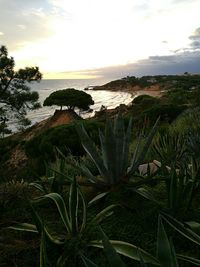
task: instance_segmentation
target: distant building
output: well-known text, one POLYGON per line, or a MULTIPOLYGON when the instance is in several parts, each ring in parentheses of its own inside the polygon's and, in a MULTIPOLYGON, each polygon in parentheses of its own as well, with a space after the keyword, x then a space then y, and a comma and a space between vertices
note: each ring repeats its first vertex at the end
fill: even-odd
POLYGON ((156 83, 157 82, 156 78, 153 77, 149 79, 148 78, 147 82, 152 83, 156 83))

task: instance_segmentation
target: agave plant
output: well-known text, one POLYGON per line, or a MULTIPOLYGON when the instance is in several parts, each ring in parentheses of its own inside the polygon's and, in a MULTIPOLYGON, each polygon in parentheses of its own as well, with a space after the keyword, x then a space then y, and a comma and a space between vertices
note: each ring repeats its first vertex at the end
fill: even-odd
POLYGON ((156 123, 150 132, 143 145, 142 146, 140 137, 136 147, 131 159, 129 159, 130 153, 130 148, 132 128, 132 120, 130 119, 128 126, 125 130, 125 128, 123 119, 119 113, 113 123, 109 120, 107 121, 104 134, 100 131, 99 135, 100 141, 100 149, 97 149, 94 143, 88 135, 86 131, 82 125, 77 125, 77 129, 83 146, 86 151, 96 166, 98 170, 100 175, 99 179, 91 173, 89 169, 83 165, 81 165, 81 169, 85 175, 92 183, 97 184, 104 186, 114 187, 122 183, 127 183, 132 175, 137 171, 138 167, 143 161, 146 155, 148 149, 154 136, 156 130, 157 122, 156 123))
MULTIPOLYGON (((164 226, 163 227, 163 222, 167 223, 170 227, 176 231, 188 240, 194 243, 199 246, 200 246, 200 235, 197 234, 194 230, 194 229, 198 231, 200 230, 200 224, 194 222, 182 223, 171 216, 165 213, 162 213, 159 217, 161 227, 162 227, 161 231, 163 232, 164 226)), ((171 251, 171 266, 169 260, 168 265, 161 265, 164 266, 174 267, 178 266, 177 259, 186 262, 191 264, 187 266, 189 266, 193 265, 200 266, 200 259, 195 258, 193 257, 187 256, 180 254, 175 254, 175 250, 174 250, 172 242, 171 242, 167 244, 168 250, 169 251, 171 251)), ((162 235, 164 234, 165 236, 165 241, 166 239, 166 231, 165 233, 160 233, 160 235, 158 231, 158 239, 162 240, 162 235)), ((164 253, 166 252, 166 248, 163 252, 164 253)), ((159 250, 159 245, 158 248, 159 250)))
MULTIPOLYGON (((167 204, 167 208, 173 216, 177 215, 178 213, 182 213, 186 211, 191 208, 193 199, 199 187, 200 183, 200 162, 194 158, 191 158, 189 162, 180 165, 178 170, 175 165, 170 168, 166 168, 166 166, 161 166, 159 175, 163 176, 163 180, 165 183, 166 188, 167 204)), ((152 192, 145 188, 141 187, 133 190, 141 195, 147 199, 152 201, 163 207, 163 204, 160 200, 156 198, 152 192)))
MULTIPOLYGON (((61 195, 54 193, 47 194, 41 197, 34 202, 30 203, 35 224, 29 224, 25 223, 16 225, 8 228, 16 230, 32 232, 38 234, 41 240, 40 245, 40 266, 55 266, 59 267, 66 266, 75 266, 82 261, 85 266, 95 266, 95 263, 86 257, 86 251, 91 247, 98 247, 103 248, 108 241, 91 240, 91 232, 96 230, 99 224, 106 217, 112 214, 113 208, 117 205, 111 205, 101 211, 92 219, 88 220, 87 215, 88 206, 87 205, 83 195, 75 179, 74 179, 70 187, 68 203, 65 202, 61 195), (64 232, 60 233, 55 232, 49 230, 46 224, 34 207, 39 203, 50 200, 55 204, 64 228, 64 232), (50 246, 58 249, 57 257, 52 260, 48 250, 50 246)), ((109 241, 117 252, 121 254, 136 260, 139 260, 138 253, 138 248, 132 244, 115 240, 109 241)), ((139 250, 146 262, 157 264, 157 260, 147 252, 141 249, 139 250)), ((101 239, 105 239, 105 235, 104 237, 101 239)))
POLYGON ((170 131, 163 134, 159 134, 156 139, 154 143, 152 148, 155 154, 156 159, 160 161, 163 165, 171 167, 173 165, 179 166, 180 163, 187 158, 188 152, 186 146, 186 140, 183 135, 180 134, 175 132, 170 131))
MULTIPOLYGON (((183 236, 189 240, 200 246, 200 236, 193 231, 192 232, 191 228, 195 228, 198 231, 200 231, 200 224, 193 222, 186 223, 184 224, 178 221, 169 215, 165 213, 163 213, 159 215, 158 220, 157 243, 156 241, 156 257, 158 261, 160 266, 165 267, 178 267, 179 265, 179 261, 182 261, 188 263, 186 264, 190 264, 186 266, 196 265, 194 266, 200 266, 200 260, 196 258, 176 253, 171 237, 169 238, 166 232, 164 225, 164 223, 166 223, 176 231, 183 236)), ((140 257, 140 262, 142 267, 149 267, 149 265, 144 261, 143 256, 140 252, 139 250, 138 253, 140 257)))

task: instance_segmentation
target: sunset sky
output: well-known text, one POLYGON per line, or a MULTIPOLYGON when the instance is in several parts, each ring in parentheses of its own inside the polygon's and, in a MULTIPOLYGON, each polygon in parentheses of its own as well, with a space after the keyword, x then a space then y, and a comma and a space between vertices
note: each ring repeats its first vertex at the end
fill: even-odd
POLYGON ((82 78, 103 77, 116 78, 128 75, 163 74, 176 74, 186 71, 200 74, 200 0, 73 0, 0 0, 0 45, 6 45, 10 55, 14 56, 16 63, 16 68, 35 65, 39 66, 45 78, 82 78))

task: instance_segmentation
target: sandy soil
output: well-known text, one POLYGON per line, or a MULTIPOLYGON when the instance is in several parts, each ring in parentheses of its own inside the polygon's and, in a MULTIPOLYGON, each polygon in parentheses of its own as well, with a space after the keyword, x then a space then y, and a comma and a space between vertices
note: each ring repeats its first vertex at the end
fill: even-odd
POLYGON ((140 88, 142 87, 137 86, 125 88, 123 88, 123 91, 127 92, 131 94, 132 94, 133 98, 135 98, 137 96, 146 94, 154 97, 161 97, 162 93, 159 85, 151 85, 153 86, 146 87, 143 89, 140 88))

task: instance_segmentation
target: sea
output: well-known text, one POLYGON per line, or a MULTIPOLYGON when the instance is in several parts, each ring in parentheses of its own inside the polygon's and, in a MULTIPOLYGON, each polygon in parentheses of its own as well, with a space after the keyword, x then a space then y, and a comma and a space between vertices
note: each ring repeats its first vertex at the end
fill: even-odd
MULTIPOLYGON (((43 103, 46 98, 53 92, 57 90, 65 89, 70 88, 74 88, 78 90, 84 90, 85 88, 104 84, 110 81, 105 79, 45 79, 38 82, 33 82, 29 85, 31 89, 39 93, 39 101, 42 107, 36 110, 27 112, 27 116, 31 121, 31 125, 46 119, 54 114, 55 110, 60 108, 57 106, 43 107, 43 103)), ((109 109, 115 108, 121 104, 125 104, 128 105, 132 100, 133 96, 126 92, 115 91, 117 92, 109 91, 103 91, 87 90, 86 93, 90 94, 94 101, 94 105, 90 106, 93 112, 79 113, 84 118, 88 118, 94 116, 95 112, 100 110, 102 105, 109 109)), ((17 128, 17 125, 15 121, 12 121, 12 124, 8 126, 15 132, 17 128)))
MULTIPOLYGON (((47 118, 53 114, 56 108, 58 109, 60 108, 56 106, 48 107, 43 107, 43 103, 46 98, 53 92, 57 90, 65 89, 70 88, 74 88, 78 90, 84 90, 85 88, 104 84, 110 81, 109 80, 101 79, 55 79, 49 80, 41 80, 39 83, 37 82, 31 84, 31 89, 39 93, 39 101, 42 107, 40 109, 28 112, 28 118, 34 123, 41 121, 47 118)), ((97 91, 93 90, 84 91, 91 95, 94 101, 94 105, 89 107, 94 111, 92 112, 80 114, 84 117, 90 117, 94 115, 95 111, 99 111, 102 105, 109 109, 115 108, 121 104, 129 104, 132 100, 132 95, 126 92, 122 92, 118 91, 117 92, 101 90, 97 91)))

